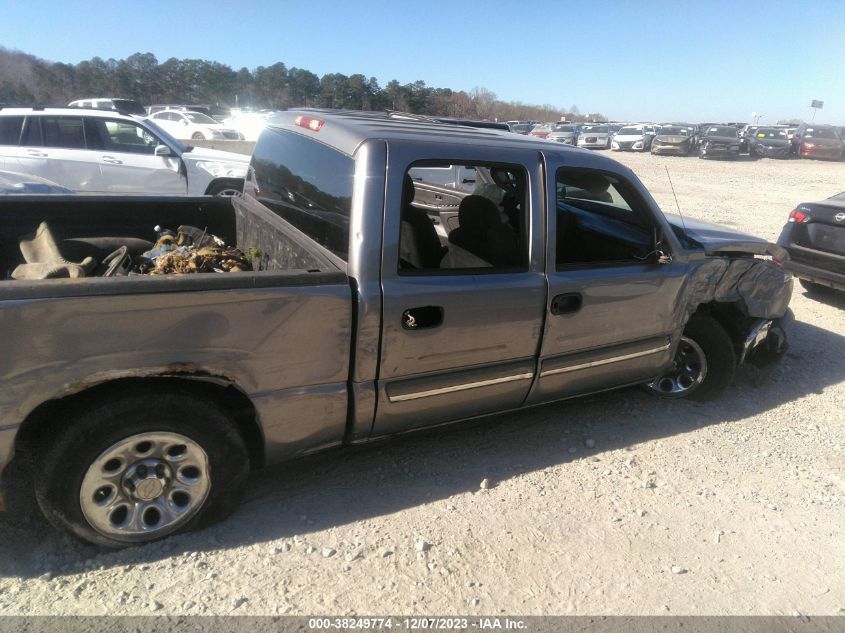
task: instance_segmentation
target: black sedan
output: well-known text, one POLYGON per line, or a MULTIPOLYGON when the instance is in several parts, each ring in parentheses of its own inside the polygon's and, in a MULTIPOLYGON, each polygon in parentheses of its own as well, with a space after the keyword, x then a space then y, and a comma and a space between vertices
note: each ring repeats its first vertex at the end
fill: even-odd
POLYGON ((788 158, 791 154, 791 144, 786 128, 765 127, 761 127, 748 139, 749 147, 749 154, 753 156, 782 158, 788 158))
POLYGON ((845 291, 845 192, 819 202, 803 203, 789 213, 788 220, 777 242, 789 252, 790 260, 785 263, 785 268, 798 278, 803 287, 809 292, 816 292, 826 287, 845 291))
POLYGON ((710 126, 704 130, 699 147, 699 158, 734 158, 738 156, 740 152, 740 142, 736 128, 729 126, 710 126))

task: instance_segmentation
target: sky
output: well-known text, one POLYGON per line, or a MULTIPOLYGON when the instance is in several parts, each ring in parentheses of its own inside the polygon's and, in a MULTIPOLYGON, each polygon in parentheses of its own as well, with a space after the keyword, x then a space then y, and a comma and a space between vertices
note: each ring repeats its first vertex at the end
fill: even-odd
POLYGON ((501 99, 568 109, 574 103, 582 113, 600 112, 616 120, 750 121, 752 112, 761 113, 763 123, 783 118, 811 118, 810 100, 825 101, 815 121, 845 124, 845 0, 756 1, 700 0, 529 0, 357 1, 245 0, 230 2, 146 0, 140 3, 91 3, 68 0, 6 0, 0 30, 0 46, 57 62, 74 63, 94 57, 122 59, 136 52, 152 52, 161 62, 171 57, 204 59, 250 70, 280 61, 321 75, 330 72, 375 76, 382 87, 393 78, 404 84, 422 79, 429 86, 462 90, 485 87, 501 99))

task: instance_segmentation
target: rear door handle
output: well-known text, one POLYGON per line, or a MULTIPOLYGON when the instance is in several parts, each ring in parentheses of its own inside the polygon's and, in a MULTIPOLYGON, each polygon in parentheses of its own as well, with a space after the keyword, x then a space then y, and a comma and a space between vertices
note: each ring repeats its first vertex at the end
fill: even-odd
POLYGON ((444 311, 442 307, 438 306, 422 306, 405 310, 402 315, 402 328, 408 330, 415 330, 438 327, 443 321, 444 311))
POLYGON ((112 157, 110 156, 103 156, 103 161, 107 163, 114 164, 118 165, 123 164, 123 161, 112 157))
POLYGON ((553 298, 551 303, 550 310, 553 315, 568 314, 574 313, 581 309, 583 300, 581 293, 567 293, 558 295, 553 298))
POLYGON ((48 157, 48 154, 37 150, 27 150, 27 154, 30 156, 37 157, 48 157))

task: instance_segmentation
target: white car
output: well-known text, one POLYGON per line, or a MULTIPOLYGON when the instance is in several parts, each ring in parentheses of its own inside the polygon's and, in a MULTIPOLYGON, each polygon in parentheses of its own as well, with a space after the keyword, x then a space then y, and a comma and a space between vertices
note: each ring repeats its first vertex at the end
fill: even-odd
POLYGON ((640 124, 636 125, 630 125, 622 127, 614 136, 611 143, 611 149, 614 151, 624 151, 628 150, 637 151, 648 151, 651 146, 651 142, 656 133, 656 129, 653 125, 640 124))
POLYGON ((596 149, 610 149, 613 135, 613 130, 606 124, 599 124, 597 125, 586 125, 582 130, 577 141, 577 147, 596 149))
POLYGON ((244 140, 244 136, 236 130, 226 126, 209 116, 199 112, 170 110, 164 110, 153 114, 148 118, 176 138, 196 140, 244 140))
POLYGON ((245 112, 235 114, 223 120, 223 125, 239 132, 244 140, 251 141, 257 141, 259 135, 265 128, 267 124, 267 120, 270 115, 269 113, 245 112))
POLYGON ((250 159, 247 155, 186 146, 150 121, 109 111, 74 108, 30 108, 0 108, 0 168, 44 178, 78 193, 156 194, 161 195, 231 195, 242 190, 250 159))

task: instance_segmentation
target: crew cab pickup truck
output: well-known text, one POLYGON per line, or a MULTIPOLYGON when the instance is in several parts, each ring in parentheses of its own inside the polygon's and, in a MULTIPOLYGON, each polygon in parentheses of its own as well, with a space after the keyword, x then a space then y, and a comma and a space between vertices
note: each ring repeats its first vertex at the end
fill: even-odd
POLYGON ((738 362, 774 362, 785 350, 791 276, 778 265, 788 257, 781 247, 719 227, 666 218, 634 173, 612 160, 580 149, 492 130, 390 118, 377 114, 305 110, 275 115, 257 142, 242 196, 190 198, 22 196, 0 201, 0 324, 0 468, 19 458, 31 463, 36 499, 49 521, 91 542, 113 548, 152 540, 208 522, 234 508, 249 470, 319 450, 625 386, 640 385, 661 397, 711 397, 727 386, 738 362), (10 279, 26 239, 46 224, 64 262, 99 261, 120 244, 133 252, 151 246, 155 226, 192 225, 256 256, 256 270, 215 274, 95 276, 32 280, 10 279), (437 170, 465 175, 459 184, 437 177, 437 170))

